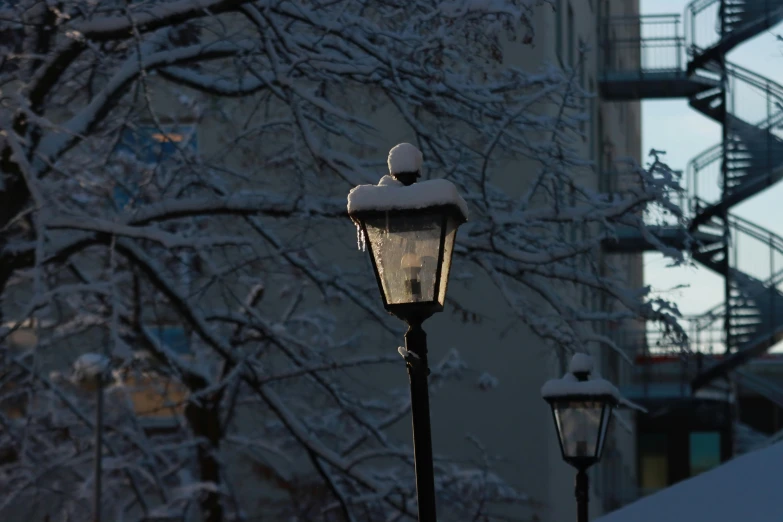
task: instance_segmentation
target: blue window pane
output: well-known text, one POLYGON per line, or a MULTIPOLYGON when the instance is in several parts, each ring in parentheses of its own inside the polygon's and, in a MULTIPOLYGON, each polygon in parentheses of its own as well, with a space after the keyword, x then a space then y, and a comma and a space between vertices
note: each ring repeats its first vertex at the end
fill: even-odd
POLYGON ((191 352, 189 339, 182 327, 178 326, 158 326, 151 328, 151 333, 156 337, 158 341, 172 351, 181 355, 190 354, 191 352))
POLYGON ((719 432, 692 432, 689 437, 690 447, 690 475, 694 476, 709 470, 721 464, 721 437, 719 432))
POLYGON ((153 126, 146 126, 124 129, 114 152, 129 154, 136 157, 139 161, 152 164, 160 163, 176 156, 178 149, 195 152, 197 145, 197 138, 194 126, 190 125, 166 125, 161 127, 153 126))
MULTIPOLYGON (((116 185, 113 190, 112 198, 116 208, 119 210, 121 210, 128 206, 132 199, 134 195, 132 191, 127 188, 122 186, 116 185)), ((137 187, 134 183, 134 188, 138 188, 137 187)))
MULTIPOLYGON (((147 164, 152 167, 165 162, 179 159, 178 150, 195 152, 198 144, 197 136, 194 125, 166 125, 161 127, 153 126, 146 126, 124 129, 114 150, 115 154, 122 154, 134 157, 137 161, 147 164)), ((119 210, 123 209, 139 197, 139 185, 140 179, 125 179, 113 189, 112 197, 115 207, 119 210)))

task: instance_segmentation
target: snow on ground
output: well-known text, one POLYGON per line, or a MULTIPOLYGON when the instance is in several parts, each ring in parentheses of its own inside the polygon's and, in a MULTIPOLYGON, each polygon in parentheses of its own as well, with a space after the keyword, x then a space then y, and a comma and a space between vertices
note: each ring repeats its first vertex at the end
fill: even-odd
POLYGON ((780 492, 783 481, 783 442, 736 458, 714 469, 660 491, 592 522, 783 522, 783 497, 780 492))

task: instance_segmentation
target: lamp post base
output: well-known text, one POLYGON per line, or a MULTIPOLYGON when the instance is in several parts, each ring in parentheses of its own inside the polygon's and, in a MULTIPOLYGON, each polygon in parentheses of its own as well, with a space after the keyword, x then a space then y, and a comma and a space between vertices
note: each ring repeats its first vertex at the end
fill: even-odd
POLYGON ((427 355, 426 334, 419 323, 411 323, 405 335, 405 341, 406 349, 413 354, 410 358, 406 359, 410 383, 413 436, 414 446, 414 460, 418 506, 418 516, 419 522, 436 522, 436 511, 432 446, 428 388, 428 378, 429 372, 427 355))

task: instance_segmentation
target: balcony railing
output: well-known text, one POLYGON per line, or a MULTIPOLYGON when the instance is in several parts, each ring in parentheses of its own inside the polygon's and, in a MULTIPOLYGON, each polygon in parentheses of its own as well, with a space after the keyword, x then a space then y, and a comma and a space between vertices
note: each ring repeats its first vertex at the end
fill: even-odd
POLYGON ((625 17, 615 17, 605 20, 602 25, 601 70, 605 76, 614 77, 642 76, 653 73, 678 73, 685 74, 686 57, 685 50, 685 39, 683 34, 680 14, 666 14, 625 17))

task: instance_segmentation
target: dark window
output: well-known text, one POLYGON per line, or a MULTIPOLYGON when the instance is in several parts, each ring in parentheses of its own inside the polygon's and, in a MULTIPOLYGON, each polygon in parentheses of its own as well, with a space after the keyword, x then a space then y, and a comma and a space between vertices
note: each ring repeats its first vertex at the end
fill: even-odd
MULTIPOLYGON (((580 86, 583 90, 587 91, 586 78, 586 64, 582 62, 578 64, 579 70, 579 80, 580 86)), ((583 106, 585 111, 588 118, 591 118, 591 114, 589 112, 591 105, 590 106, 591 101, 587 99, 583 99, 583 106)), ((586 130, 586 126, 591 121, 589 119, 586 121, 580 121, 580 130, 583 134, 586 130)), ((584 42, 580 37, 579 40, 579 48, 581 48, 584 42)), ((583 140, 587 140, 587 137, 583 135, 583 140)))
MULTIPOLYGON (((9 73, 18 69, 20 59, 17 55, 21 54, 23 50, 23 42, 25 35, 23 25, 4 20, 0 27, 0 70, 9 73)), ((15 2, 9 2, 0 0, 0 8, 14 7, 15 2)))
POLYGON ((193 45, 199 42, 200 32, 200 28, 195 25, 196 24, 186 22, 186 23, 178 25, 169 29, 169 33, 168 36, 170 41, 176 46, 181 47, 193 45))
MULTIPOLYGON (((568 204, 570 208, 574 208, 577 202, 576 199, 576 188, 572 183, 568 188, 568 204)), ((571 243, 575 243, 578 239, 577 234, 578 231, 576 222, 570 225, 570 239, 571 243)))
POLYGON ((709 470, 717 466, 721 463, 721 433, 712 431, 714 432, 691 432, 689 438, 689 454, 690 476, 694 476, 709 470))
POLYGON ((568 59, 568 63, 572 68, 575 64, 575 45, 574 38, 575 34, 574 27, 574 17, 573 10, 570 3, 568 4, 567 19, 567 37, 568 41, 567 46, 568 59))
POLYGON ((589 157, 591 161, 595 161, 596 144, 595 133, 596 135, 595 122, 595 109, 596 105, 595 101, 594 92, 595 88, 592 76, 588 81, 588 90, 591 95, 589 102, 588 115, 589 113, 588 130, 588 135, 589 157))
POLYGON ((669 467, 668 450, 668 438, 666 433, 641 433, 638 439, 639 469, 639 484, 642 494, 647 494, 668 486, 669 467))
POLYGON ((562 63, 563 56, 562 55, 562 43, 563 39, 562 30, 562 0, 555 0, 555 10, 554 14, 555 20, 555 43, 556 53, 558 60, 562 63))
POLYGON ((168 326, 155 326, 150 328, 150 331, 154 337, 168 349, 176 353, 181 355, 190 353, 190 341, 183 327, 174 325, 168 326))
MULTIPOLYGON (((603 154, 596 150, 598 153, 599 185, 599 189, 602 193, 607 191, 606 184, 607 165, 605 163, 603 154)), ((603 143, 601 139, 603 131, 603 119, 602 112, 598 104, 597 115, 596 144, 595 143, 597 149, 602 149, 603 143)))

